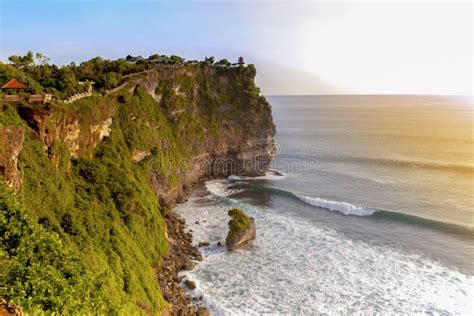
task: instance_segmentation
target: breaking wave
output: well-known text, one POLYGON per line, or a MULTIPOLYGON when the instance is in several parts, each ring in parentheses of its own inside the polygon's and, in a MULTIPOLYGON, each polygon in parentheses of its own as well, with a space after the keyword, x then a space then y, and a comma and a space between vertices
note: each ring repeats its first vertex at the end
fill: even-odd
POLYGON ((183 276, 195 282, 197 288, 189 294, 199 297, 203 296, 203 301, 215 315, 295 314, 299 315, 320 314, 384 314, 472 314, 473 277, 457 272, 427 258, 393 249, 350 239, 335 231, 298 218, 288 217, 277 212, 265 212, 258 208, 249 206, 245 208, 249 215, 255 218, 259 226, 257 239, 251 248, 236 254, 216 245, 227 232, 227 205, 220 200, 212 201, 191 198, 189 202, 179 206, 178 212, 185 217, 193 232, 195 240, 208 240, 212 245, 201 250, 206 260, 199 262, 194 270, 183 272, 183 276))
POLYGON ((274 170, 270 169, 266 174, 262 176, 250 177, 246 176, 232 175, 228 177, 228 179, 233 180, 278 180, 286 178, 286 176, 284 173, 274 170))
POLYGON ((346 202, 332 201, 317 197, 299 196, 297 197, 305 203, 314 206, 322 208, 333 211, 339 212, 345 215, 368 216, 372 215, 376 210, 374 209, 358 206, 346 202))
MULTIPOLYGON (((206 183, 207 190, 213 195, 222 198, 227 198, 235 194, 241 193, 246 189, 265 192, 271 194, 295 200, 317 208, 323 209, 340 213, 349 216, 356 216, 369 217, 375 220, 381 220, 399 222, 411 225, 420 226, 474 238, 474 229, 469 226, 464 226, 417 216, 401 212, 370 207, 356 205, 343 201, 335 201, 319 197, 312 197, 277 188, 265 186, 254 183, 254 181, 247 181, 244 185, 234 186, 231 178, 230 180, 213 180, 206 183)), ((241 179, 236 183, 240 184, 241 179)))

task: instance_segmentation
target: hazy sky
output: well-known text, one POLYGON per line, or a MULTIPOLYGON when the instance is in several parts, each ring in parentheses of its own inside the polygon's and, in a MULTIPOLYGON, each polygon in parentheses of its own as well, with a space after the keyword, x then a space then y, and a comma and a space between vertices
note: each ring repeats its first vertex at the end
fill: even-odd
POLYGON ((472 44, 472 4, 448 2, 350 2, 280 1, 149 1, 71 0, 41 1, 1 0, 0 59, 4 61, 12 54, 23 54, 28 50, 43 52, 56 63, 78 62, 98 55, 108 58, 124 57, 128 54, 147 56, 155 52, 182 55, 189 59, 201 59, 208 55, 235 60, 241 55, 248 61, 257 65, 257 80, 265 94, 386 93, 435 94, 472 94, 473 49, 472 44))

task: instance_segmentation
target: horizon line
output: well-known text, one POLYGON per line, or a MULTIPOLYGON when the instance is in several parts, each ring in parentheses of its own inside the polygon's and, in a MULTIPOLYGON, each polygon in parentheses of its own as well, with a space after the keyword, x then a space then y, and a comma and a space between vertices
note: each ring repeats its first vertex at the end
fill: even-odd
POLYGON ((352 96, 350 97, 357 96, 434 96, 455 97, 463 97, 474 98, 474 94, 432 94, 422 93, 418 94, 410 93, 351 93, 345 93, 323 94, 268 94, 262 93, 262 95, 270 97, 290 97, 307 96, 330 97, 339 96, 337 97, 346 96, 352 96))

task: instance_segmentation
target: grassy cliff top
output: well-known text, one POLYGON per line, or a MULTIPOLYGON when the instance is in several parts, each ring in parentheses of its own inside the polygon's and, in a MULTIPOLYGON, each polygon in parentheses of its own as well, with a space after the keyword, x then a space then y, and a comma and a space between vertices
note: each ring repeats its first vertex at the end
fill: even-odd
POLYGON ((25 56, 13 55, 9 57, 9 63, 0 63, 0 86, 12 79, 19 80, 28 86, 26 91, 30 93, 46 93, 51 94, 57 99, 65 99, 79 93, 90 92, 102 93, 119 86, 131 75, 162 67, 179 67, 186 66, 190 67, 209 66, 224 68, 234 68, 245 65, 241 57, 238 63, 232 64, 224 58, 216 62, 212 56, 202 61, 187 61, 183 58, 175 55, 169 56, 154 54, 146 58, 139 56, 135 57, 129 56, 115 60, 110 60, 100 57, 96 57, 78 64, 72 61, 69 65, 59 66, 50 63, 48 58, 40 53, 33 54, 30 50, 25 56))

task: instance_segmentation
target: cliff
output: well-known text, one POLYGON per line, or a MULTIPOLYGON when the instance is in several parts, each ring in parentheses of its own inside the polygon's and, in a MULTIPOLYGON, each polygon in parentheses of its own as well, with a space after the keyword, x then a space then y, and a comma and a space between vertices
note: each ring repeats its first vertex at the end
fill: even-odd
POLYGON ((167 254, 183 252, 175 239, 183 234, 182 227, 171 234, 170 221, 167 228, 164 218, 180 223, 167 211, 175 202, 183 199, 193 184, 203 179, 233 174, 258 175, 265 172, 272 158, 274 128, 270 106, 254 84, 255 68, 251 65, 244 67, 218 67, 206 65, 183 65, 165 67, 130 76, 121 89, 105 96, 94 96, 81 99, 69 104, 33 105, 23 104, 1 104, 0 121, 0 177, 5 181, 0 187, 0 236, 1 240, 0 263, 5 272, 1 276, 1 297, 25 307, 30 311, 88 312, 161 313, 170 307, 170 297, 163 298, 160 289, 164 271, 162 265, 167 254))

